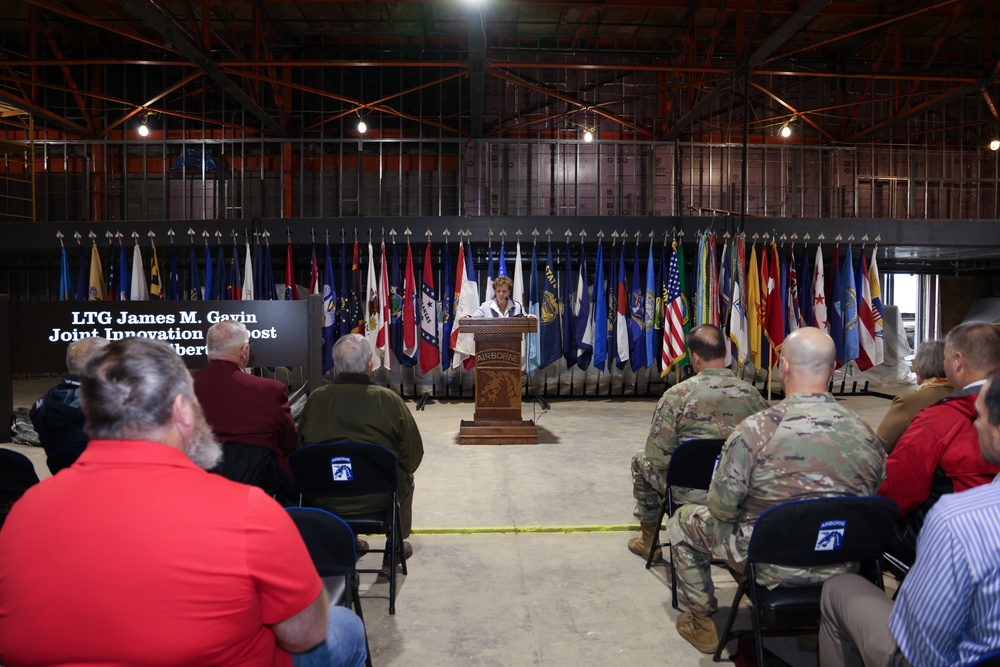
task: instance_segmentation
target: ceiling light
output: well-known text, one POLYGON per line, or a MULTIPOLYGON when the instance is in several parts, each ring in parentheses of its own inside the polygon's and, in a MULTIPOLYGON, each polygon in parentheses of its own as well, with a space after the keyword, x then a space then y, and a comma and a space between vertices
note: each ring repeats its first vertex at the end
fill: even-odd
POLYGON ((138 129, 138 134, 143 137, 147 137, 149 133, 149 129, 145 122, 145 118, 142 123, 138 129))
POLYGON ((367 130, 367 126, 364 120, 362 118, 358 123, 357 128, 359 133, 364 134, 367 130))
POLYGON ((994 138, 989 144, 990 150, 995 151, 1000 150, 1000 138, 994 138))
POLYGON ((778 133, 781 137, 786 138, 790 137, 792 134, 792 130, 790 125, 795 119, 796 121, 796 116, 793 115, 788 118, 781 126, 778 131, 778 133))
POLYGON ((592 141, 594 137, 593 136, 593 132, 589 129, 588 129, 584 132, 583 136, 583 140, 588 143, 592 141))

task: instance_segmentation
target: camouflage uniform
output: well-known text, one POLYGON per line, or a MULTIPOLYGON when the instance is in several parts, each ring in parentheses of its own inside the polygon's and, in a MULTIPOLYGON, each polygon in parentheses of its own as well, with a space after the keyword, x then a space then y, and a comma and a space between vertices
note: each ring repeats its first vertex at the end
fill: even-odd
MULTIPOLYGON (((709 567, 712 560, 726 561, 732 569, 743 572, 750 536, 757 518, 767 509, 785 501, 839 495, 875 495, 885 475, 885 456, 879 436, 854 413, 838 404, 830 393, 793 393, 780 404, 743 421, 728 440, 712 481, 707 505, 687 505, 679 509, 667 523, 680 600, 694 615, 705 616, 718 609, 709 567)), ((766 566, 759 569, 758 584, 773 587, 780 583, 803 584, 820 582, 850 567, 840 565, 808 570, 766 566)))
MULTIPOLYGON (((655 409, 644 452, 638 453, 633 457, 631 466, 636 504, 635 516, 640 522, 653 523, 658 517, 661 500, 665 492, 666 474, 671 455, 681 442, 693 439, 724 439, 745 418, 768 407, 768 404, 755 387, 735 377, 729 368, 705 368, 698 374, 675 385, 665 392, 655 409)), ((677 489, 674 495, 682 502, 706 502, 707 493, 699 490, 677 489)))

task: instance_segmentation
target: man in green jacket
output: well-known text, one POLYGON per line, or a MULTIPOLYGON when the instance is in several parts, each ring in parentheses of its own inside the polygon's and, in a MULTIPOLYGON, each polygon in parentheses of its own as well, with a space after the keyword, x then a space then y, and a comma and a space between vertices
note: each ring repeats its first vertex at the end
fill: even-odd
MULTIPOLYGON (((338 340, 332 351, 337 374, 333 382, 311 393, 304 407, 298 433, 302 445, 343 441, 368 443, 384 446, 397 456, 398 494, 403 539, 410 535, 412 517, 413 475, 424 456, 421 436, 410 411, 398 394, 387 388, 372 383, 373 359, 371 346, 365 337, 358 334, 351 334, 338 340)), ((384 499, 370 496, 355 498, 319 501, 313 503, 335 512, 353 512, 384 509, 384 499)), ((412 547, 405 541, 402 548, 407 559, 412 553, 412 547)), ((365 551, 368 545, 359 540, 359 551, 365 551)), ((387 565, 390 554, 388 550, 384 556, 387 565)))

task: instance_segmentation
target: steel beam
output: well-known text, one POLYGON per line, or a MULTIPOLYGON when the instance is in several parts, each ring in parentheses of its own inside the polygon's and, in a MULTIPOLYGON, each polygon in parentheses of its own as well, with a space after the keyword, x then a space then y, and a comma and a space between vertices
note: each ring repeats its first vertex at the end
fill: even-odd
POLYGON ((471 138, 483 138, 485 91, 486 52, 485 17, 483 8, 475 9, 469 8, 468 20, 469 60, 468 66, 469 82, 470 117, 470 126, 469 133, 471 138))
POLYGON ((288 133, 217 65, 172 25, 165 20, 160 13, 150 6, 146 0, 123 0, 126 6, 159 33, 182 54, 197 65, 248 111, 262 122, 264 126, 280 137, 287 137, 288 133))
POLYGON ((714 89, 700 98, 692 107, 664 136, 664 140, 669 141, 676 140, 720 96, 733 88, 736 81, 741 81, 747 68, 751 71, 765 59, 812 20, 819 12, 833 0, 812 0, 804 8, 792 16, 743 62, 728 76, 716 85, 714 89))

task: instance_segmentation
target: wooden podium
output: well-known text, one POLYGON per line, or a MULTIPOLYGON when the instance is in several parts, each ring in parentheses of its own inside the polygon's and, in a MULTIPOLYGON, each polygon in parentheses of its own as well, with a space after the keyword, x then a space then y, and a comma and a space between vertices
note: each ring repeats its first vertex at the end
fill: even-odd
POLYGON ((504 318, 464 318, 461 324, 462 331, 473 333, 476 347, 474 421, 462 420, 459 435, 459 444, 538 444, 537 429, 532 420, 521 420, 521 340, 523 334, 537 331, 537 319, 526 317, 504 318))

